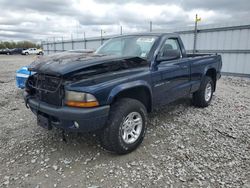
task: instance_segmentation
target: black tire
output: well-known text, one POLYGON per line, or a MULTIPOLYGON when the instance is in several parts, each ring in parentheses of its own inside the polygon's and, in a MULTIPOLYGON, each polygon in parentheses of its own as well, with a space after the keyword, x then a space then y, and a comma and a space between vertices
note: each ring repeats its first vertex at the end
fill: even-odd
POLYGON ((110 113, 106 126, 102 131, 100 134, 101 146, 105 149, 118 154, 126 154, 136 149, 141 143, 142 142, 145 135, 147 122, 147 112, 145 106, 139 101, 134 99, 126 98, 122 98, 117 101, 112 105, 111 106, 110 113), (132 143, 126 143, 122 137, 122 129, 123 123, 126 117, 131 113, 135 113, 140 114, 142 125, 140 124, 142 127, 139 135, 137 139, 132 143))
POLYGON ((25 55, 29 55, 29 53, 27 52, 25 52, 25 55))
POLYGON ((214 83, 211 77, 205 76, 201 83, 199 90, 194 93, 193 94, 193 102, 194 106, 200 107, 203 108, 209 106, 211 102, 213 96, 214 88, 214 83), (206 89, 209 84, 211 84, 211 96, 206 100, 205 94, 206 90, 206 89))

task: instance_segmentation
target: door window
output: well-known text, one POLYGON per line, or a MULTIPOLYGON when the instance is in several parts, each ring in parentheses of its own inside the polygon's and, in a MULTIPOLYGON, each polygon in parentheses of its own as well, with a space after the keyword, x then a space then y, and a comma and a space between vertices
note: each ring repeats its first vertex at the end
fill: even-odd
POLYGON ((181 57, 181 53, 179 44, 177 40, 178 39, 174 39, 170 38, 171 39, 167 39, 163 45, 160 51, 160 57, 162 57, 168 59, 179 59, 181 57))

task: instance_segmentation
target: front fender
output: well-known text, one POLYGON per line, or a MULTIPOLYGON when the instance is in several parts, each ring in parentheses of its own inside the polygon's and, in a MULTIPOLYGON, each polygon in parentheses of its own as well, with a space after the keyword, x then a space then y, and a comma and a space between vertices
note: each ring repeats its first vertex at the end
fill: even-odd
POLYGON ((152 91, 151 87, 146 81, 142 80, 136 80, 138 81, 134 81, 126 83, 125 83, 118 85, 112 89, 110 93, 109 94, 107 102, 107 104, 111 104, 113 100, 119 93, 128 89, 130 89, 138 87, 145 87, 150 93, 150 97, 152 97, 152 91))

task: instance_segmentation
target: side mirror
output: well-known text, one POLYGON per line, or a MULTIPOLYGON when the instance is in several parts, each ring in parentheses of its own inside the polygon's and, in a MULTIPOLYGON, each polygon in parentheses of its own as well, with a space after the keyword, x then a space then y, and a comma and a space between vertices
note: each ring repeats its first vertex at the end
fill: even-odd
POLYGON ((165 53, 159 53, 157 56, 156 60, 157 62, 168 61, 178 59, 181 57, 180 52, 179 50, 174 50, 170 49, 170 50, 165 51, 165 53))

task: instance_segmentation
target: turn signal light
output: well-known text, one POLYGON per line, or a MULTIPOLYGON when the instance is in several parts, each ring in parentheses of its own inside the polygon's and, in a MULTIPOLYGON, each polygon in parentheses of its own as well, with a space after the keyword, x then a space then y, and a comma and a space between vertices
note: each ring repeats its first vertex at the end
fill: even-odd
POLYGON ((94 107, 99 106, 99 103, 97 101, 87 102, 73 101, 66 101, 66 105, 68 106, 75 107, 94 107))

